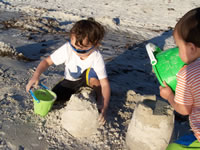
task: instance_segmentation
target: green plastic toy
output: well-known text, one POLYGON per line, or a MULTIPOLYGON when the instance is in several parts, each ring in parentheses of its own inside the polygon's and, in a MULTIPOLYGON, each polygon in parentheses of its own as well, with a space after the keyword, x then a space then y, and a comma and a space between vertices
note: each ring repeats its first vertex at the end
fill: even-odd
POLYGON ((151 43, 149 43, 146 45, 146 49, 150 59, 154 72, 160 84, 160 85, 164 87, 163 82, 164 81, 168 84, 171 89, 175 92, 176 86, 177 84, 176 75, 179 71, 185 64, 180 58, 179 55, 178 49, 177 47, 165 50, 166 51, 163 51, 158 47, 151 43))
POLYGON ((46 88, 44 89, 38 89, 33 92, 31 89, 30 92, 34 100, 34 113, 37 114, 38 114, 43 117, 46 116, 51 109, 53 105, 53 104, 55 101, 57 96, 56 95, 53 91, 49 90, 48 88, 43 85, 41 86, 46 88))

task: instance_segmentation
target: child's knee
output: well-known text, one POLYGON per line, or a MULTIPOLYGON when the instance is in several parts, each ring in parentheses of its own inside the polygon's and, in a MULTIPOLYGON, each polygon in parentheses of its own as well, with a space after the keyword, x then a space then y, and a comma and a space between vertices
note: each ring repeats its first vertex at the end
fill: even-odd
POLYGON ((90 78, 89 81, 89 86, 92 87, 100 87, 100 81, 98 79, 94 78, 90 78))

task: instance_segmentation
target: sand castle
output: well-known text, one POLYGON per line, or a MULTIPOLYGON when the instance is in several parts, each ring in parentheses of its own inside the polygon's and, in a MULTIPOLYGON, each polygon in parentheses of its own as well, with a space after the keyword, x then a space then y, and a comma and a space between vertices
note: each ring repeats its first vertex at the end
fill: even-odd
POLYGON ((85 137, 89 136, 97 131, 98 125, 99 125, 98 121, 98 117, 99 115, 95 101, 95 96, 94 91, 89 88, 85 88, 81 89, 81 92, 72 95, 63 112, 61 116, 62 120, 61 121, 62 127, 68 131, 69 133, 75 137, 85 137))
POLYGON ((174 116, 173 111, 169 105, 165 102, 163 102, 159 100, 155 101, 149 100, 143 100, 145 101, 138 102, 134 110, 134 112, 131 120, 129 124, 128 129, 126 136, 126 141, 127 147, 131 150, 165 150, 171 138, 172 132, 173 132, 174 120, 174 116))

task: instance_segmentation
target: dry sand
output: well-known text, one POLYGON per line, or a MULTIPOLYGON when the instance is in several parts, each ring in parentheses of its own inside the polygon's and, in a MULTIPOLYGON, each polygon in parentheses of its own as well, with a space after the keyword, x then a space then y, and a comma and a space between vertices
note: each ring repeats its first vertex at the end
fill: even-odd
MULTIPOLYGON (((79 149, 92 150, 96 149, 101 150, 123 150, 127 149, 125 141, 127 130, 129 124, 137 102, 142 100, 145 95, 154 95, 157 100, 163 100, 159 97, 158 82, 152 70, 145 48, 145 44, 152 42, 164 49, 174 47, 172 35, 172 29, 176 22, 184 13, 192 8, 199 6, 200 3, 195 0, 187 1, 160 0, 150 1, 143 0, 139 1, 120 0, 116 2, 104 0, 100 1, 90 0, 65 1, 61 0, 9 0, 7 1, 0 1, 0 41, 4 48, 1 53, 6 50, 8 57, 0 57, 0 141, 0 149, 7 150, 41 150, 68 149, 74 150, 79 149), (107 29, 107 34, 100 48, 105 60, 112 91, 109 108, 107 114, 107 123, 89 137, 74 137, 61 126, 61 120, 62 108, 58 109, 55 105, 53 110, 44 118, 34 114, 33 109, 33 101, 31 95, 25 92, 25 87, 29 79, 40 61, 68 39, 68 32, 74 22, 80 19, 86 18, 91 16, 102 23, 107 29)), ((55 67, 51 66, 45 73, 41 75, 41 81, 50 88, 63 76, 63 65, 55 67)), ((187 118, 177 115, 175 123, 175 129, 171 139, 172 141, 178 137, 189 131, 187 118)), ((162 112, 162 103, 157 103, 155 113, 162 112)))

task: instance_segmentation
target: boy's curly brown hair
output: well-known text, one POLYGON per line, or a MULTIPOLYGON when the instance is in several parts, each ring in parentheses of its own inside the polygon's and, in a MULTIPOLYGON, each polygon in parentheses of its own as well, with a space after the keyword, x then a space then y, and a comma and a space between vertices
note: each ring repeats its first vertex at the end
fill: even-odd
POLYGON ((76 41, 75 44, 77 45, 84 46, 83 44, 83 40, 86 38, 88 43, 90 43, 95 46, 97 46, 102 40, 104 36, 105 32, 105 30, 103 26, 92 18, 88 18, 87 20, 81 20, 75 23, 75 25, 71 28, 70 32, 70 36, 73 35, 76 37, 76 41))

